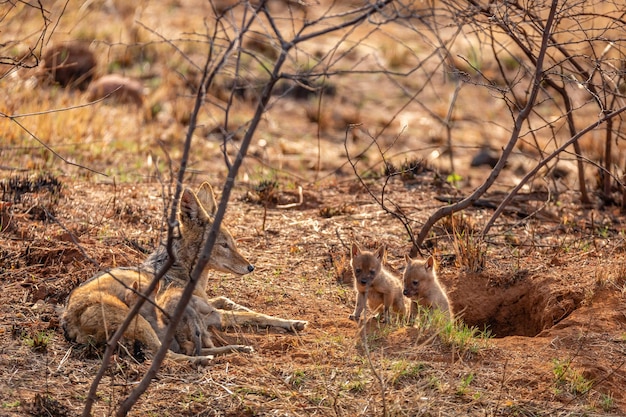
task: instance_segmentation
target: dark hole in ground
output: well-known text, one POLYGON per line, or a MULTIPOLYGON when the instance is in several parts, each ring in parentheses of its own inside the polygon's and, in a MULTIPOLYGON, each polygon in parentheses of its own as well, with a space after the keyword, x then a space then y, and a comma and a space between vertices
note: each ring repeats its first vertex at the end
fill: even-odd
POLYGON ((550 328, 568 316, 579 307, 584 297, 583 290, 571 291, 541 282, 541 276, 526 276, 519 279, 495 279, 477 274, 464 276, 449 286, 449 296, 457 314, 462 316, 463 321, 468 325, 490 330, 493 337, 519 336, 534 337, 544 330, 550 328))

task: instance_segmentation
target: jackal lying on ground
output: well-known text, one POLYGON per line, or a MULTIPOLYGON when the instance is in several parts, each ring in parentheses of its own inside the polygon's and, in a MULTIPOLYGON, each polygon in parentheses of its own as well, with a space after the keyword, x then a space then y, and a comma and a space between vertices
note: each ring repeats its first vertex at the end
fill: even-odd
MULTIPOLYGON (((241 275, 252 272, 254 268, 247 259, 238 252, 234 239, 225 227, 221 225, 209 260, 196 283, 193 296, 176 331, 176 340, 169 348, 180 352, 169 352, 169 358, 180 361, 205 362, 211 357, 207 355, 237 351, 252 352, 252 347, 237 345, 215 347, 208 332, 208 326, 219 328, 242 326, 279 327, 292 331, 305 329, 306 321, 282 319, 255 312, 237 304, 224 297, 209 299, 205 290, 210 269, 241 275), (202 355, 197 357, 179 353, 183 351, 202 355)), ((179 224, 178 233, 172 244, 174 262, 160 281, 156 300, 157 308, 142 307, 142 315, 137 316, 124 335, 126 339, 139 341, 153 352, 159 347, 164 333, 164 327, 173 313, 208 238, 213 222, 212 218, 217 208, 213 191, 208 183, 203 183, 197 194, 187 188, 183 192, 179 208, 179 224)), ((140 267, 133 269, 117 268, 95 277, 73 290, 68 299, 62 321, 68 339, 84 343, 91 339, 97 342, 105 342, 123 321, 129 310, 128 303, 134 299, 129 292, 135 284, 143 288, 168 261, 169 255, 165 244, 161 244, 140 267)))
MULTIPOLYGON (((238 250, 233 238, 225 226, 221 224, 210 258, 195 287, 194 296, 206 302, 203 313, 207 325, 220 329, 243 326, 270 327, 279 327, 290 331, 303 330, 307 324, 306 321, 277 318, 253 311, 234 302, 225 297, 208 298, 206 291, 209 269, 241 275, 252 272, 255 268, 238 250)), ((212 188, 205 181, 196 193, 186 188, 181 198, 179 214, 180 222, 180 237, 174 241, 173 250, 175 256, 174 264, 161 280, 161 289, 157 297, 158 304, 167 304, 165 293, 170 292, 175 298, 176 292, 172 288, 183 289, 189 281, 190 275, 205 244, 213 224, 213 216, 217 210, 217 206, 212 188)), ((165 245, 161 245, 143 264, 144 268, 156 271, 168 262, 169 256, 165 245)), ((174 312, 166 310, 168 314, 174 312)))
POLYGON ((418 312, 418 305, 427 309, 437 309, 448 314, 452 320, 453 317, 448 298, 444 290, 438 280, 435 269, 436 265, 433 256, 429 256, 426 261, 414 260, 407 255, 405 257, 407 265, 403 275, 404 285, 404 289, 403 294, 411 299, 411 306, 410 319, 413 320, 418 312))
MULTIPOLYGON (((125 319, 133 304, 141 295, 134 296, 134 291, 140 291, 147 286, 153 276, 138 269, 130 269, 118 268, 94 277, 73 290, 68 299, 67 305, 62 316, 61 322, 66 338, 79 343, 87 343, 104 344, 119 327, 125 319)), ((150 316, 150 305, 154 306, 154 293, 148 300, 147 300, 124 333, 124 339, 129 342, 138 342, 152 353, 156 352, 162 345, 157 332, 141 313, 150 316)), ((179 362, 185 361, 200 364, 205 364, 212 360, 212 356, 190 356, 174 352, 170 350, 167 357, 179 362)))
POLYGON ((390 311, 402 317, 406 314, 405 300, 402 291, 402 284, 399 278, 397 277, 383 265, 385 254, 385 247, 381 246, 374 252, 364 251, 354 242, 351 248, 351 264, 355 280, 356 300, 355 310, 348 318, 360 322, 367 302, 373 313, 383 305, 383 318, 385 322, 390 323, 390 311))

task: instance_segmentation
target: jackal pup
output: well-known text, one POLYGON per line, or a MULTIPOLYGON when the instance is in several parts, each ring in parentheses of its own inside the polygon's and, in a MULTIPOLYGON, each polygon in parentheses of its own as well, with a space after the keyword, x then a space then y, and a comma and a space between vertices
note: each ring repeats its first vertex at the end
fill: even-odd
MULTIPOLYGON (((104 344, 119 327, 125 319, 134 303, 141 296, 138 292, 147 287, 153 276, 138 268, 132 269, 118 268, 94 277, 73 290, 68 299, 67 306, 62 314, 61 322, 66 338, 79 343, 87 343, 104 344)), ((155 292, 144 303, 140 310, 124 333, 124 339, 128 342, 138 342, 151 353, 155 353, 161 346, 159 336, 146 317, 151 318, 151 306, 154 307, 154 300, 155 292)), ((212 360, 212 356, 190 356, 168 351, 168 358, 178 362, 187 362, 201 364, 205 364, 212 360)))
POLYGON ((402 292, 402 284, 399 278, 397 277, 383 265, 385 254, 385 245, 379 247, 375 252, 365 251, 360 248, 358 244, 353 243, 351 249, 351 264, 355 279, 354 283, 356 292, 356 303, 354 312, 348 317, 352 320, 360 322, 367 302, 374 313, 383 305, 383 322, 390 323, 390 311, 403 317, 406 313, 405 301, 402 292))
POLYGON ((403 294, 411 299, 411 305, 410 320, 415 319, 419 306, 428 309, 438 309, 448 315, 452 319, 453 317, 448 298, 443 288, 439 282, 435 269, 436 265, 433 256, 429 256, 425 261, 411 259, 407 254, 405 258, 407 265, 403 275, 404 285, 403 294))
MULTIPOLYGON (((193 296, 188 304, 181 318, 176 330, 175 336, 170 345, 171 351, 188 355, 201 355, 203 331, 203 321, 194 310, 195 300, 198 297, 193 296)), ((159 291, 160 283, 158 283, 153 293, 139 310, 139 314, 148 321, 160 340, 164 340, 169 322, 169 318, 166 314, 163 306, 157 306, 156 301, 156 295, 159 291)), ((135 282, 132 287, 126 290, 125 303, 131 308, 143 295, 135 282)))

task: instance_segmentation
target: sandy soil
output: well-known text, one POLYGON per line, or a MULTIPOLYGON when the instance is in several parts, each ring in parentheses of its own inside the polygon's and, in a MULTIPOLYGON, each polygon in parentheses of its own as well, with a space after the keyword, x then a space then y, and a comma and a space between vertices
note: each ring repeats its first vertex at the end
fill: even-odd
MULTIPOLYGON (((365 346, 348 316, 353 309, 354 295, 350 281, 348 244, 354 239, 371 248, 384 241, 389 247, 388 262, 393 269, 402 269, 403 254, 409 250, 400 224, 370 201, 363 188, 351 181, 306 190, 303 205, 287 210, 250 202, 251 190, 238 187, 226 219, 241 248, 257 267, 254 273, 240 278, 213 273, 208 292, 227 296, 254 309, 273 315, 309 320, 309 327, 297 335, 274 331, 253 332, 248 329, 223 334, 225 339, 249 343, 258 351, 253 355, 229 355, 197 369, 166 363, 144 397, 136 406, 132 415, 380 415, 384 403, 391 415, 570 415, 626 412, 626 400, 623 396, 625 324, 623 257, 624 240, 618 230, 610 230, 608 238, 592 237, 582 226, 577 233, 564 234, 560 225, 537 222, 519 228, 533 231, 532 245, 488 245, 485 267, 481 273, 465 273, 454 264, 450 240, 442 233, 439 239, 440 276, 454 307, 468 325, 490 329, 494 337, 471 348, 448 343, 428 329, 417 326, 371 325, 365 346), (548 244, 561 233, 560 246, 548 244), (378 374, 384 382, 384 401, 378 374)), ((1 247, 2 307, 1 395, 1 415, 45 415, 77 415, 99 363, 98 354, 64 340, 55 310, 73 288, 100 268, 138 263, 158 240, 163 202, 159 184, 118 185, 65 183, 56 198, 46 191, 23 194, 22 202, 11 205, 10 221, 2 233, 1 247)), ((121 354, 100 387, 96 415, 110 415, 148 366, 121 354)), ((432 174, 426 173, 413 185, 396 181, 391 184, 388 197, 405 208, 432 206, 441 190, 431 182, 432 174)), ((488 215, 482 208, 468 211, 468 218, 488 215)), ((295 193, 278 189, 276 195, 287 200, 295 193)), ((576 223, 583 225, 587 212, 576 223)))
MULTIPOLYGON (((583 416, 626 414, 626 266, 626 229, 618 198, 597 198, 595 165, 586 164, 593 205, 582 207, 569 154, 559 161, 559 176, 542 173, 512 202, 483 242, 477 235, 507 191, 552 147, 569 137, 556 103, 543 96, 532 124, 536 134, 524 136, 501 176, 479 203, 454 219, 444 219, 432 229, 425 246, 436 255, 440 278, 463 325, 472 329, 474 337, 449 338, 444 329, 425 322, 412 326, 371 322, 364 336, 348 317, 355 305, 348 251, 353 240, 369 248, 388 245, 388 265, 400 273, 411 246, 403 224, 373 199, 384 194, 387 209, 404 213, 414 233, 438 207, 470 193, 489 175, 489 166, 472 167, 469 162, 487 144, 495 154, 509 139, 514 113, 502 96, 495 63, 479 48, 480 40, 464 33, 451 51, 465 76, 456 104, 450 102, 457 85, 450 65, 433 52, 433 33, 418 21, 406 20, 413 25, 358 26, 354 31, 338 32, 299 46, 284 71, 347 71, 333 76, 279 83, 249 149, 228 207, 226 222, 244 254, 256 265, 255 273, 241 277, 212 273, 207 291, 271 315, 308 320, 309 326, 297 335, 275 330, 235 329, 222 333, 223 340, 254 345, 256 354, 221 356, 208 366, 196 368, 166 362, 131 416, 458 416, 583 416), (386 181, 383 160, 411 170, 386 181), (490 85, 466 64, 476 60, 495 83, 490 85), (321 82, 323 97, 301 86, 308 81, 321 82), (447 181, 454 162, 458 183, 447 181), (418 68, 407 76, 389 76, 418 68)), ((65 341, 57 313, 71 290, 101 269, 139 264, 162 238, 172 173, 176 172, 199 77, 196 67, 205 61, 207 39, 197 34, 214 24, 202 12, 205 0, 163 2, 70 2, 62 17, 57 2, 49 7, 56 31, 45 47, 81 38, 98 57, 95 77, 114 72, 141 81, 143 105, 103 102, 88 105, 87 92, 41 83, 40 67, 0 77, 0 90, 8 97, 0 112, 21 117, 1 118, 0 279, 0 416, 73 416, 81 413, 90 384, 99 369, 101 351, 65 341)), ((249 123, 266 67, 277 55, 277 47, 246 37, 239 84, 232 79, 233 65, 217 76, 199 118, 185 182, 193 187, 208 179, 219 193, 225 177, 223 138, 229 134, 228 152, 232 158, 249 123)), ((99 388, 94 416, 111 416, 151 364, 119 351, 99 388)), ((41 30, 41 10, 22 5, 0 23, 7 39, 20 39, 22 48, 41 30)), ((355 6, 347 2, 310 4, 307 10, 292 2, 270 2, 285 32, 290 34, 292 18, 329 16, 355 6)), ((586 123, 599 117, 585 91, 577 91, 577 121, 586 123)), ((581 143, 588 161, 601 161, 603 148, 595 137, 581 143)), ((513 62, 510 71, 521 91, 530 78, 513 62)), ((253 27, 263 40, 273 32, 261 24, 253 27)), ((439 37, 454 34, 456 29, 441 22, 439 37)), ((244 14, 236 11, 227 27, 244 14)))

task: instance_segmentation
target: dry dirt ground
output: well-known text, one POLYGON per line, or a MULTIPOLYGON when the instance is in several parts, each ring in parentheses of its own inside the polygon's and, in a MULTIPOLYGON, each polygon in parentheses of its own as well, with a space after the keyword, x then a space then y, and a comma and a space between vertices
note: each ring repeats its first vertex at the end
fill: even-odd
MULTIPOLYGON (((303 204, 290 210, 257 204, 253 188, 237 187, 226 219, 242 250, 258 268, 244 278, 212 273, 208 293, 224 295, 252 308, 273 315, 309 320, 308 328, 297 335, 273 331, 254 332, 249 329, 224 333, 224 338, 254 345, 256 354, 224 356, 206 367, 192 368, 167 362, 130 415, 346 415, 382 415, 385 406, 390 415, 615 415, 626 412, 625 381, 626 319, 624 301, 624 237, 619 227, 593 232, 592 217, 619 224, 621 217, 608 212, 576 211, 563 202, 557 210, 571 222, 530 222, 515 226, 517 217, 506 218, 511 242, 487 246, 483 272, 470 274, 455 265, 453 244, 441 229, 437 245, 441 279, 449 291, 451 302, 468 325, 491 329, 494 337, 462 344, 448 343, 429 327, 371 324, 365 343, 360 339, 355 323, 347 319, 355 303, 348 270, 348 245, 353 239, 371 247, 383 242, 389 246, 388 263, 401 270, 407 246, 400 224, 374 204, 365 189, 353 180, 305 190, 303 204)), ((0 275, 2 282, 0 373, 0 415, 78 415, 100 362, 97 352, 70 344, 64 339, 56 311, 72 288, 102 268, 139 263, 158 240, 164 204, 161 184, 114 185, 79 182, 56 183, 47 177, 21 196, 21 203, 3 204, 5 225, 0 240, 0 275)), ((139 363, 123 353, 116 358, 99 388, 95 415, 110 415, 148 368, 150 361, 139 363)), ((446 193, 427 171, 411 183, 394 180, 389 186, 388 197, 421 220, 440 203, 433 198, 446 193)), ((279 188, 273 194, 279 199, 293 200, 295 191, 279 188)), ((469 210, 466 220, 490 215, 488 209, 469 210)), ((376 190, 380 181, 372 181, 369 186, 376 190)))
MULTIPOLYGON (((435 209, 472 191, 490 172, 488 168, 469 168, 470 158, 486 143, 498 150, 509 136, 511 113, 502 98, 480 85, 464 84, 454 109, 451 133, 460 182, 457 190, 446 182, 448 163, 444 122, 455 86, 444 65, 427 59, 435 55, 425 25, 412 32, 403 25, 373 27, 364 25, 351 32, 333 34, 302 46, 288 71, 298 72, 320 56, 342 57, 334 68, 357 72, 330 78, 334 93, 319 101, 313 97, 274 96, 255 136, 230 201, 226 221, 244 254, 256 265, 254 273, 240 278, 214 272, 207 291, 271 315, 308 320, 308 328, 298 334, 247 329, 224 332, 223 339, 253 345, 256 354, 222 356, 206 367, 195 368, 166 362, 150 387, 131 412, 132 416, 489 416, 584 416, 626 414, 626 266, 625 214, 613 205, 581 209, 572 177, 524 189, 482 243, 476 236, 503 195, 539 156, 540 144, 524 142, 481 206, 472 207, 456 220, 445 219, 433 229, 427 243, 439 261, 440 278, 463 325, 474 329, 474 336, 424 322, 414 326, 369 324, 364 339, 349 317, 355 301, 349 265, 349 245, 354 240, 370 248, 387 244, 389 266, 400 272, 410 247, 403 225, 377 204, 346 161, 346 148, 353 159, 364 149, 358 169, 369 189, 378 197, 386 180, 371 174, 382 172, 380 149, 396 162, 425 159, 440 172, 425 170, 393 178, 385 187, 386 202, 408 214, 416 233, 435 209), (405 71, 423 61, 421 70, 395 80, 370 70, 391 67, 405 71), (346 135, 346 125, 360 126, 346 135), (300 204, 297 185, 304 187, 300 204)), ((60 329, 58 311, 72 289, 101 269, 139 264, 161 239, 169 186, 167 172, 175 171, 193 102, 193 67, 204 63, 207 41, 195 35, 211 28, 204 0, 72 2, 50 2, 55 31, 46 46, 76 39, 85 39, 98 58, 97 75, 118 71, 142 81, 145 91, 144 109, 102 102, 91 105, 83 93, 33 83, 37 69, 0 77, 1 112, 22 117, 0 118, 2 191, 0 203, 0 416, 73 416, 81 413, 90 384, 100 367, 100 351, 67 343, 60 329)), ((186 183, 194 187, 208 179, 220 194, 225 173, 220 134, 229 87, 206 100, 194 141, 186 183)), ((111 416, 149 367, 150 359, 140 362, 120 351, 99 387, 94 416, 111 416)), ((23 10, 0 21, 3 37, 30 40, 40 29, 41 11, 18 2, 23 10)), ((229 126, 245 130, 256 101, 242 92, 229 109, 229 126)), ((477 41, 469 36, 459 38, 458 57, 472 58, 477 41)), ((351 7, 350 2, 321 1, 310 13, 324 12, 326 6, 351 7)), ((584 148, 591 161, 598 160, 598 140, 584 148)), ((263 52, 254 40, 244 39, 258 59, 263 52)), ((285 2, 274 1, 277 13, 287 13, 285 2)), ((251 74, 258 75, 257 61, 247 60, 251 74)), ((548 114, 553 111, 548 100, 539 109, 548 114)), ((550 143, 554 137, 547 133, 538 138, 550 143)), ((597 108, 587 116, 595 121, 597 108)), ((567 139, 564 127, 556 132, 567 139)))

